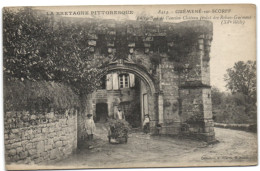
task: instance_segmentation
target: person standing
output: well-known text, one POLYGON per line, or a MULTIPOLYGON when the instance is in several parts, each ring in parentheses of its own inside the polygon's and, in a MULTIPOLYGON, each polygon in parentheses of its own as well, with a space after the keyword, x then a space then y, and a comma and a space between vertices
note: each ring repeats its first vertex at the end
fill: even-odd
POLYGON ((144 118, 145 116, 143 123, 143 129, 144 133, 148 134, 147 133, 150 131, 150 119, 149 114, 145 114, 144 118))
POLYGON ((117 111, 116 119, 121 120, 125 120, 125 117, 123 112, 120 107, 119 109, 118 107, 118 113, 117 111))
POLYGON ((94 121, 92 117, 92 114, 87 114, 87 118, 85 123, 85 127, 88 137, 89 140, 93 140, 93 136, 96 129, 96 127, 94 121))

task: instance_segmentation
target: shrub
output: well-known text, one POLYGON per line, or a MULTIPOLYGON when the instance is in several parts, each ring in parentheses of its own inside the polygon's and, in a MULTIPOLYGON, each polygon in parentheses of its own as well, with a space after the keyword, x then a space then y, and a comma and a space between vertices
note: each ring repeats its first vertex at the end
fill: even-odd
POLYGON ((240 93, 229 94, 225 92, 221 92, 215 88, 213 88, 212 91, 212 107, 213 117, 214 121, 219 123, 238 124, 252 124, 256 123, 257 119, 257 109, 256 104, 248 100, 248 97, 240 93))
POLYGON ((127 134, 130 129, 129 123, 128 122, 124 120, 120 120, 109 118, 108 120, 108 124, 111 130, 112 134, 113 137, 115 138, 119 138, 123 137, 127 134))
POLYGON ((54 82, 40 81, 35 82, 26 80, 26 81, 15 80, 11 81, 6 81, 4 87, 4 107, 5 111, 23 110, 32 111, 36 111, 40 112, 44 110, 53 108, 56 110, 62 110, 79 107, 79 100, 77 95, 72 91, 70 87, 61 83, 54 82))

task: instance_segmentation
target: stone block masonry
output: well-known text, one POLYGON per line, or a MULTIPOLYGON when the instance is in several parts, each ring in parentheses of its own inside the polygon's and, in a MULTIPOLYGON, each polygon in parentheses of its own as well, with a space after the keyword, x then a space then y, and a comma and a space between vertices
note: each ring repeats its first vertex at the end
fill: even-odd
POLYGON ((8 128, 6 125, 4 134, 5 140, 5 158, 7 164, 13 163, 20 164, 39 164, 50 163, 63 158, 71 154, 77 147, 77 113, 75 114, 71 114, 66 117, 62 117, 58 119, 53 122, 47 123, 41 123, 37 125, 27 126, 29 127, 8 128))

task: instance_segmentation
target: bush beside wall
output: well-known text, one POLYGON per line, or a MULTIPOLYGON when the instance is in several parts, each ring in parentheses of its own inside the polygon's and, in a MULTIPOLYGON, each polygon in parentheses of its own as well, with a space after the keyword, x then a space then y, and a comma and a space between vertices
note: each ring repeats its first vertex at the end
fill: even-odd
POLYGON ((79 108, 79 98, 72 90, 69 86, 64 84, 51 81, 30 81, 26 80, 22 81, 18 80, 13 80, 11 81, 4 81, 4 107, 5 111, 21 111, 23 110, 30 111, 31 115, 35 112, 39 113, 44 112, 47 108, 50 112, 51 109, 58 110, 62 110, 74 108, 79 108))

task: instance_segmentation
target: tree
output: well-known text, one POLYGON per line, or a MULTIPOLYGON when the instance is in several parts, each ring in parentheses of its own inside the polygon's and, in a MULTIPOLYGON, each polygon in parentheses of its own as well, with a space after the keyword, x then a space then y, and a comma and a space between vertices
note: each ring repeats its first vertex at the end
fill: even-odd
POLYGON ((7 80, 18 79, 22 80, 26 79, 33 80, 44 80, 48 79, 48 66, 51 61, 46 54, 46 49, 50 46, 46 40, 50 35, 46 32, 50 32, 51 27, 50 26, 51 22, 48 18, 44 16, 39 14, 35 11, 30 8, 25 8, 17 10, 11 10, 7 8, 3 12, 3 48, 4 62, 3 60, 4 68, 4 78, 7 80))
POLYGON ((255 123, 256 121, 256 80, 256 61, 246 61, 248 62, 239 61, 231 68, 227 69, 227 73, 224 78, 226 82, 226 86, 231 92, 231 94, 226 92, 227 93, 222 93, 217 90, 213 89, 212 94, 212 106, 214 117, 216 122, 231 123, 255 123))
POLYGON ((240 62, 236 62, 234 66, 231 68, 227 69, 227 73, 224 78, 225 81, 227 82, 226 87, 230 90, 232 94, 238 93, 242 93, 244 95, 248 97, 248 100, 254 103, 256 102, 256 61, 246 61, 248 62, 238 61, 240 62))
POLYGON ((64 82, 70 84, 76 92, 77 94, 82 95, 88 94, 101 85, 101 81, 99 76, 105 67, 108 62, 108 58, 103 55, 96 53, 91 52, 92 47, 88 45, 88 36, 92 30, 83 23, 79 24, 70 23, 64 19, 56 22, 53 33, 56 37, 54 39, 50 39, 49 42, 53 46, 49 48, 49 56, 52 60, 54 65, 50 68, 52 71, 55 80, 64 82))
POLYGON ((47 16, 40 11, 34 10, 30 8, 22 8, 18 10, 14 9, 15 10, 4 9, 3 14, 3 34, 4 56, 4 77, 5 81, 19 80, 42 81, 40 80, 60 82, 68 85, 79 95, 90 93, 100 85, 99 75, 109 60, 104 56, 92 53, 91 48, 92 48, 87 40, 92 28, 82 22, 83 23, 71 23, 68 18, 58 18, 47 16))
POLYGON ((214 106, 220 105, 223 101, 223 99, 224 93, 220 92, 220 91, 217 87, 213 87, 212 86, 211 91, 212 104, 213 106, 216 105, 214 106))

